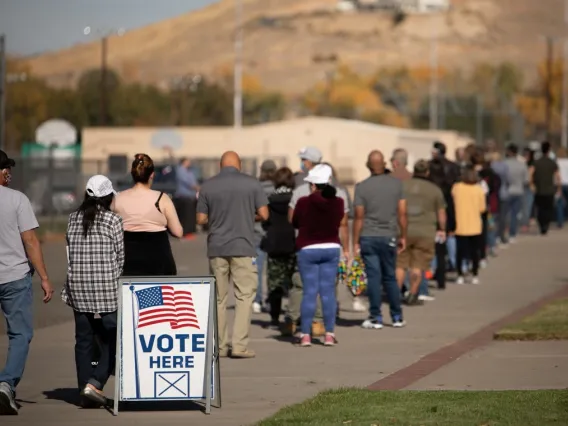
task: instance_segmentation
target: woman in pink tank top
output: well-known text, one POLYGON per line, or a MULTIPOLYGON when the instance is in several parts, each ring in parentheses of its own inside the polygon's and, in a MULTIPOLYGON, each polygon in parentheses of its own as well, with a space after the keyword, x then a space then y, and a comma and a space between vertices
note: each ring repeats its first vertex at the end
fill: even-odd
POLYGON ((134 181, 133 187, 118 194, 115 199, 114 211, 123 218, 125 254, 124 276, 167 276, 178 275, 168 236, 168 232, 175 237, 180 238, 184 233, 171 199, 162 193, 151 189, 152 182, 154 177, 154 164, 151 158, 145 154, 137 154, 132 164, 131 175, 134 181))

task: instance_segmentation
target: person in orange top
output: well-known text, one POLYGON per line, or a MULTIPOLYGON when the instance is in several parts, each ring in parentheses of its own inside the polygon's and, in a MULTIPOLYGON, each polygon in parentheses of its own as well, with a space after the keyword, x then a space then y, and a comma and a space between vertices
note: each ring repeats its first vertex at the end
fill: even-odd
MULTIPOLYGON (((452 195, 454 202, 455 210, 456 228, 455 232, 457 247, 457 252, 456 265, 462 265, 464 259, 468 259, 472 261, 472 284, 479 284, 478 273, 480 257, 479 248, 482 235, 482 219, 481 215, 486 209, 486 196, 482 187, 479 183, 477 172, 472 168, 466 168, 463 173, 461 182, 454 184, 452 188, 452 195)), ((464 284, 463 269, 458 267, 458 275, 457 284, 464 284)))

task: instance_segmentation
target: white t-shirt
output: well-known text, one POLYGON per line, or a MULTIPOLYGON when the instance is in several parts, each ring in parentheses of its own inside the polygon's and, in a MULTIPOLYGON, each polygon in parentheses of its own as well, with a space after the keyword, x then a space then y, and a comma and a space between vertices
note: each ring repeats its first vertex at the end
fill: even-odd
POLYGON ((6 187, 0 186, 0 280, 0 285, 23 279, 30 271, 30 267, 21 236, 23 232, 34 229, 39 227, 38 223, 29 200, 26 195, 18 191, 6 187))
POLYGON ((558 158, 556 161, 558 165, 559 170, 561 179, 561 183, 563 186, 568 185, 568 158, 558 158))

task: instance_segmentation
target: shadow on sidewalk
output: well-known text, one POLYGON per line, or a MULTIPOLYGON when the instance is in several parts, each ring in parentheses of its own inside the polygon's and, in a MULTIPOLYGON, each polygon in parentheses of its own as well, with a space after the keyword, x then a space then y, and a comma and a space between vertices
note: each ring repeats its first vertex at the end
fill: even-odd
POLYGON ((59 388, 52 390, 43 392, 44 396, 48 399, 62 401, 67 403, 71 405, 79 406, 80 401, 80 397, 79 392, 77 388, 59 388))

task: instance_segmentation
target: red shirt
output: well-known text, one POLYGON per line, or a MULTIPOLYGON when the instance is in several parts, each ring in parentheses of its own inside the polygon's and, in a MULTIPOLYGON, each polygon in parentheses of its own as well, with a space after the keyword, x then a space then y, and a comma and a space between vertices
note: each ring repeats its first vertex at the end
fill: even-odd
POLYGON ((344 202, 340 197, 324 198, 320 192, 316 191, 308 196, 300 198, 295 207, 293 217, 293 224, 299 231, 296 241, 296 249, 300 250, 305 247, 316 244, 331 243, 335 243, 340 244, 339 233, 339 228, 344 215, 344 202))

